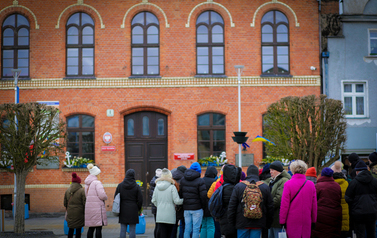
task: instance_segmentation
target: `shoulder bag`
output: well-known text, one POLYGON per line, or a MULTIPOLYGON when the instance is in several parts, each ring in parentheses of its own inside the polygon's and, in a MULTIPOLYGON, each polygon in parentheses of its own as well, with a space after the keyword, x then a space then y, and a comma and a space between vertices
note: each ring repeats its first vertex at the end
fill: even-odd
POLYGON ((303 184, 295 195, 290 202, 291 204, 293 201, 301 190, 305 184, 306 184, 307 180, 305 180, 304 184, 303 184))

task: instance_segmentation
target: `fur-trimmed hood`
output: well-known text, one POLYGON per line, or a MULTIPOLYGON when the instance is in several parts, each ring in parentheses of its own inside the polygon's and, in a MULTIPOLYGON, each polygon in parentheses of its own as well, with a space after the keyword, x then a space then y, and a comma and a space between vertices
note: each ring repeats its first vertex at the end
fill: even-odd
POLYGON ((161 177, 163 178, 158 178, 156 181, 156 189, 161 190, 159 191, 163 191, 167 189, 170 185, 174 185, 175 183, 175 181, 171 178, 161 177))

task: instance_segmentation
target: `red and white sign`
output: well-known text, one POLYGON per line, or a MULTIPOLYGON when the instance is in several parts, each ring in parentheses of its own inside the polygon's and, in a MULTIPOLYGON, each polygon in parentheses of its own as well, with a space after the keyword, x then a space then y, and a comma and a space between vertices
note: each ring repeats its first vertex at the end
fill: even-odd
POLYGON ((194 153, 174 153, 174 159, 177 160, 194 160, 194 153))
POLYGON ((115 151, 115 146, 102 146, 101 149, 103 151, 115 151))
POLYGON ((108 132, 107 132, 105 133, 104 133, 103 137, 103 141, 107 144, 111 143, 112 141, 112 134, 108 132))

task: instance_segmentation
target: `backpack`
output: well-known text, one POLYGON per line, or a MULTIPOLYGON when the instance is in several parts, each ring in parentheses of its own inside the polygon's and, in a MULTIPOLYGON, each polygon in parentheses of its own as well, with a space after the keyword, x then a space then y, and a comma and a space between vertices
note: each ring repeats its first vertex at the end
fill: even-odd
POLYGON ((217 219, 222 217, 225 214, 226 210, 224 206, 223 205, 223 187, 224 187, 230 184, 227 183, 219 187, 213 194, 208 203, 208 209, 210 212, 211 216, 212 216, 217 219))
POLYGON ((115 197, 113 202, 112 211, 114 215, 115 216, 119 216, 120 212, 120 193, 118 193, 115 197))
POLYGON ((251 183, 247 181, 242 181, 246 186, 245 191, 244 189, 242 200, 241 202, 244 202, 244 206, 243 213, 244 217, 251 219, 261 219, 263 214, 262 209, 263 196, 261 191, 259 187, 264 182, 259 181, 255 183, 251 183))

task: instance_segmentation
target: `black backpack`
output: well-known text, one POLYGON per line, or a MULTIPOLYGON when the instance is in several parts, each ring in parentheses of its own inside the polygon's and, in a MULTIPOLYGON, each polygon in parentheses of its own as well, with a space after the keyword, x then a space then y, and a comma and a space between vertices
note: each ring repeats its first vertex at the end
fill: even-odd
POLYGON ((225 214, 226 210, 223 206, 223 187, 224 187, 231 184, 227 183, 228 184, 224 184, 221 186, 215 191, 210 199, 208 204, 208 208, 211 214, 214 218, 220 218, 225 214))

